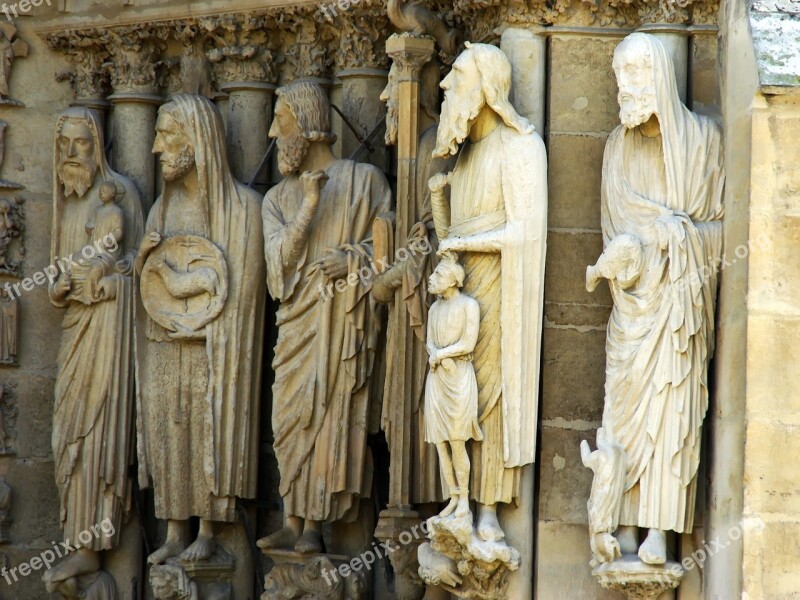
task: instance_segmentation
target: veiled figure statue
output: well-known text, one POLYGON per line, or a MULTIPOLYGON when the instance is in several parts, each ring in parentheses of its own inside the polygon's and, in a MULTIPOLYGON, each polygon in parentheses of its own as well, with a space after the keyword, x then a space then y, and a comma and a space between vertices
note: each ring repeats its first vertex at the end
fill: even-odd
POLYGON ((331 150, 330 106, 323 89, 314 83, 295 82, 279 90, 270 136, 277 138, 279 168, 285 178, 264 196, 263 219, 269 293, 281 303, 277 314, 278 336, 274 359, 273 414, 274 448, 279 466, 286 527, 258 542, 262 548, 293 548, 302 554, 322 551, 321 523, 356 520, 360 498, 368 497, 371 481, 366 443, 370 383, 380 324, 372 294, 372 225, 376 217, 390 209, 391 191, 384 175, 372 165, 334 159, 331 150))
MULTIPOLYGON (((601 213, 604 251, 597 264, 587 270, 587 287, 592 290, 600 278, 608 279, 614 303, 608 326, 606 349, 607 359, 602 445, 610 458, 615 446, 623 450, 620 466, 625 471, 622 494, 617 484, 593 491, 593 505, 598 521, 591 524, 596 561, 613 561, 613 526, 618 522, 616 538, 623 555, 637 553, 639 527, 649 531, 637 554, 642 562, 658 566, 667 560, 665 531, 691 533, 693 525, 702 425, 708 406, 707 370, 713 350, 717 268, 721 257, 724 177, 721 133, 710 119, 691 113, 679 99, 672 62, 662 43, 654 36, 636 32, 625 39, 614 52, 613 67, 619 84, 620 124, 609 137, 604 154, 601 213)), ((617 480, 606 472, 609 481, 617 480)))
POLYGON ((72 263, 48 286, 51 304, 64 310, 56 380, 52 441, 57 485, 61 505, 60 518, 65 537, 76 543, 78 550, 45 573, 44 579, 51 591, 101 569, 100 552, 117 546, 123 520, 131 504, 128 468, 131 462, 134 400, 133 353, 135 298, 133 267, 137 247, 142 234, 143 220, 139 194, 131 180, 111 170, 105 158, 102 128, 94 111, 75 107, 61 114, 56 127, 54 158, 54 203, 50 261, 54 265, 72 263), (118 257, 102 251, 84 226, 101 204, 100 191, 104 184, 112 185, 127 230, 118 257), (114 527, 114 536, 93 536, 89 544, 78 543, 80 532, 90 531, 107 519, 114 527))
POLYGON ((458 252, 466 274, 463 293, 479 302, 480 324, 473 362, 477 378, 479 422, 485 441, 473 444, 470 495, 479 505, 477 536, 487 542, 501 541, 505 536, 497 519, 497 503, 514 503, 520 496, 521 467, 534 461, 545 260, 547 199, 547 159, 543 142, 530 123, 516 112, 508 100, 511 83, 511 65, 504 53, 492 45, 467 43, 467 49, 459 56, 441 86, 445 94, 434 157, 459 156, 452 174, 438 174, 430 179, 432 211, 440 243, 439 253, 458 252), (450 202, 443 196, 446 184, 450 182, 450 202))
POLYGON ((149 215, 137 262, 143 304, 148 313, 143 319, 144 332, 138 372, 140 385, 139 440, 140 483, 146 487, 152 480, 156 517, 168 520, 166 543, 147 559, 157 565, 176 555, 182 562, 206 561, 216 550, 213 522, 233 522, 236 517, 236 498, 255 498, 257 461, 261 362, 265 298, 263 248, 259 195, 233 178, 227 159, 224 128, 218 109, 207 99, 197 95, 177 94, 159 109, 153 152, 159 155, 165 184, 149 215), (201 518, 197 540, 188 546, 188 518, 201 518))

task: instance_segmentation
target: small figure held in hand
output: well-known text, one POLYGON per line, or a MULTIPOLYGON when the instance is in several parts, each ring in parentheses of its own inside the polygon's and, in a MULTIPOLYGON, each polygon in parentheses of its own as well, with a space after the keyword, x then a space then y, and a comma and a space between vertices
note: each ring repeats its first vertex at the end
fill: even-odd
POLYGON ((119 259, 122 253, 120 244, 124 234, 124 211, 115 201, 117 193, 116 186, 113 181, 104 181, 99 188, 99 197, 103 204, 95 210, 92 221, 86 224, 85 228, 88 235, 93 236, 93 241, 104 241, 105 251, 115 259, 119 259), (109 238, 113 238, 113 244, 109 238))
POLYGON ((444 478, 450 490, 451 501, 439 516, 471 517, 469 506, 469 492, 470 462, 465 443, 471 439, 482 441, 483 435, 478 423, 478 391, 472 356, 478 337, 480 315, 478 302, 460 291, 466 274, 453 253, 445 253, 429 280, 429 292, 440 297, 431 307, 428 322, 427 345, 430 366, 425 393, 426 441, 436 445, 444 478))

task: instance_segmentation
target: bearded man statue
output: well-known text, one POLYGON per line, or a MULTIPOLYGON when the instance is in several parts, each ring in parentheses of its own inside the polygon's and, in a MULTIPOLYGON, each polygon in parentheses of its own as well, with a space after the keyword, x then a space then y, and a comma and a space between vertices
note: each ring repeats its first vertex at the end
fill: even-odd
POLYGON ((370 384, 380 324, 378 309, 370 293, 373 275, 371 226, 376 217, 390 209, 391 193, 385 175, 372 165, 335 159, 331 151, 330 105, 320 85, 299 81, 279 90, 270 137, 277 138, 279 167, 285 179, 266 194, 262 208, 269 293, 281 303, 277 314, 278 340, 275 348, 272 425, 287 527, 259 541, 261 548, 291 548, 303 554, 322 551, 321 523, 354 520, 358 517, 359 500, 368 496, 371 485, 370 466, 366 443, 370 384))
POLYGON ((62 267, 60 274, 50 280, 49 295, 53 306, 64 310, 57 366, 52 440, 57 486, 61 504, 60 517, 65 538, 78 548, 61 563, 45 572, 44 581, 52 592, 67 582, 96 573, 101 567, 100 552, 117 547, 123 520, 131 505, 128 469, 131 462, 134 399, 133 352, 135 297, 132 266, 144 224, 139 194, 131 180, 111 170, 104 155, 103 134, 98 117, 90 109, 74 107, 61 114, 56 127, 54 159, 54 205, 50 264, 62 267), (113 186, 117 203, 122 210, 126 232, 118 258, 98 250, 97 240, 93 240, 85 227, 102 203, 99 190, 104 184, 113 186), (114 526, 114 535, 85 536, 105 520, 114 526))
POLYGON ((232 177, 227 158, 224 129, 218 109, 207 99, 198 95, 175 94, 159 111, 153 152, 159 155, 165 184, 149 215, 137 262, 146 317, 138 371, 140 387, 139 440, 140 484, 145 487, 153 483, 156 517, 167 520, 166 542, 147 559, 153 565, 174 557, 183 562, 207 561, 216 550, 214 522, 235 522, 237 498, 256 497, 261 362, 265 299, 263 248, 259 195, 232 177), (201 518, 197 540, 188 546, 188 519, 201 518))
POLYGON ((458 252, 467 276, 462 291, 479 302, 480 324, 473 362, 477 379, 479 421, 485 441, 472 444, 471 498, 478 503, 477 536, 485 542, 497 542, 506 538, 497 518, 497 504, 517 502, 521 495, 521 467, 534 462, 539 382, 539 356, 541 344, 547 211, 547 160, 543 142, 530 123, 516 112, 508 100, 511 84, 511 65, 504 53, 494 46, 468 43, 441 84, 445 94, 433 157, 459 156, 452 174, 436 174, 430 181, 432 210, 439 241, 439 253, 458 252), (450 202, 445 198, 444 187, 450 183, 450 202))
POLYGON ((606 519, 590 524, 597 562, 610 562, 617 554, 637 554, 644 563, 659 565, 667 561, 666 532, 692 533, 702 428, 708 405, 707 369, 713 352, 717 269, 721 258, 724 172, 721 133, 712 120, 689 111, 679 99, 673 64, 662 43, 652 35, 633 33, 622 41, 614 53, 613 66, 618 83, 621 125, 612 132, 606 144, 602 174, 601 217, 604 242, 604 256, 586 273, 589 290, 602 278, 608 279, 614 304, 607 331, 605 403, 602 421, 606 445, 622 448, 623 489, 610 485, 596 506, 605 506, 606 519), (648 529, 645 541, 639 546, 639 528, 648 529))

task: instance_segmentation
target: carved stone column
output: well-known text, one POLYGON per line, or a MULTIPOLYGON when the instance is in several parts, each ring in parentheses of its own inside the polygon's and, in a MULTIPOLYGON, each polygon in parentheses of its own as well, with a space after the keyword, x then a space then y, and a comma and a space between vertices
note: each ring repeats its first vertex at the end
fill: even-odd
MULTIPOLYGON (((341 158, 349 158, 362 145, 358 137, 364 140, 373 132, 375 125, 384 123, 385 106, 380 99, 380 94, 386 85, 388 74, 388 59, 382 47, 388 28, 388 21, 383 10, 348 14, 343 20, 339 47, 335 58, 337 79, 341 81, 341 99, 338 105, 358 134, 345 124, 341 128, 341 158)), ((361 150, 356 158, 361 161, 370 162, 383 170, 387 168, 387 149, 377 134, 368 141, 369 146, 361 150)), ((341 120, 341 116, 335 116, 334 121, 341 120)))
POLYGON ((157 78, 158 60, 163 49, 162 41, 156 39, 154 30, 139 26, 110 31, 108 47, 111 57, 111 80, 114 93, 108 98, 114 105, 112 124, 112 161, 115 169, 133 179, 140 191, 145 215, 155 200, 154 180, 155 160, 152 151, 155 134, 157 108, 163 100, 157 92, 157 78))
POLYGON ((531 26, 524 28, 508 27, 501 36, 501 48, 508 57, 512 67, 512 82, 511 101, 516 110, 533 124, 540 135, 544 134, 546 83, 546 45, 545 28, 540 26, 531 26))
MULTIPOLYGON (((393 430, 390 440, 390 484, 388 508, 381 512, 375 534, 376 538, 404 549, 390 555, 396 578, 395 588, 397 600, 418 600, 424 594, 425 588, 417 573, 416 548, 422 541, 401 544, 404 534, 420 524, 418 513, 412 509, 410 498, 410 478, 412 400, 406 390, 400 390, 392 407, 392 414, 384 417, 391 421, 393 430), (412 559, 407 559, 410 550, 412 559)), ((416 187, 415 177, 419 138, 418 121, 421 68, 433 57, 435 45, 432 38, 403 34, 392 36, 386 43, 387 54, 393 59, 397 70, 399 121, 397 148, 398 162, 397 178, 396 247, 401 248, 407 244, 407 234, 413 224, 416 187)), ((402 348, 407 346, 402 336, 413 335, 407 310, 396 310, 391 312, 394 318, 407 320, 405 324, 394 329, 400 334, 395 343, 402 348)), ((406 362, 407 356, 401 352, 392 368, 402 373, 409 373, 411 365, 406 362)), ((397 289, 395 303, 402 304, 402 290, 397 289)), ((410 376, 399 377, 398 381, 410 381, 410 376)))
POLYGON ((227 104, 227 145, 231 168, 237 178, 247 183, 258 168, 269 144, 268 133, 271 121, 276 77, 273 50, 267 47, 268 37, 262 18, 244 17, 236 15, 213 20, 205 19, 215 46, 207 54, 213 64, 218 89, 228 94, 227 104))

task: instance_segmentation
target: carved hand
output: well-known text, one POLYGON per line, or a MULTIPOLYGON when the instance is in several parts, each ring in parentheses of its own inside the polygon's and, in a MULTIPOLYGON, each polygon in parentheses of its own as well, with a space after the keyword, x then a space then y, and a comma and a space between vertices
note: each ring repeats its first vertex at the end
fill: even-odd
POLYGON ((454 236, 443 239, 440 243, 437 253, 438 256, 443 257, 445 253, 457 252, 463 250, 463 238, 457 236, 454 236))
POLYGON ((71 289, 71 279, 69 273, 63 273, 59 278, 55 284, 53 290, 55 298, 59 300, 64 299, 71 289))
POLYGON ((421 240, 427 238, 428 232, 427 226, 421 222, 417 222, 412 228, 408 235, 409 242, 416 240, 421 240))
POLYGON ((326 250, 326 255, 314 262, 313 265, 318 265, 325 276, 330 280, 336 280, 347 276, 348 272, 348 260, 347 255, 344 251, 333 248, 326 250))
POLYGON ((159 245, 162 241, 162 237, 160 233, 156 231, 150 232, 150 236, 144 239, 142 245, 142 253, 147 254, 159 245))
POLYGON ((441 193, 444 189, 451 181, 451 174, 439 173, 430 178, 428 184, 429 188, 432 193, 441 193))
POLYGON ((314 170, 316 171, 304 172, 300 177, 303 194, 304 202, 316 207, 320 197, 320 192, 327 182, 329 178, 327 174, 322 170, 314 170))
POLYGON ((601 278, 597 276, 597 271, 595 266, 588 266, 586 273, 586 282, 585 284, 587 291, 592 292, 594 291, 599 283, 601 278))

